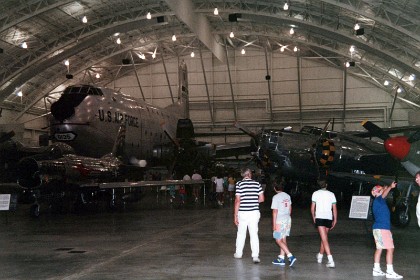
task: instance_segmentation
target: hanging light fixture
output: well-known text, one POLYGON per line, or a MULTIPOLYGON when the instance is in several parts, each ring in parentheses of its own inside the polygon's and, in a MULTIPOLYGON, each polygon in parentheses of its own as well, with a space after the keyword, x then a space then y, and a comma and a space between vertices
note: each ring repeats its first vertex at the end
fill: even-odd
POLYGON ((173 34, 172 37, 172 41, 176 41, 177 39, 175 34, 173 34))
POLYGON ((293 27, 292 27, 289 32, 292 36, 295 32, 293 27))
POLYGON ((298 49, 295 45, 294 50, 295 53, 296 51, 297 53, 298 49))
POLYGON ((234 35, 233 31, 231 31, 229 36, 231 37, 229 38, 233 38, 234 36, 234 35))
POLYGON ((241 54, 244 55, 246 52, 244 48, 241 50, 241 54))
POLYGON ((384 81, 384 86, 387 86, 391 83, 387 80, 384 81))
POLYGON ((146 18, 150 20, 151 18, 151 14, 149 11, 146 16, 146 18))
POLYGON ((95 77, 98 79, 100 78, 100 74, 98 72, 95 77))
POLYGON ((23 42, 21 45, 21 46, 23 49, 27 49, 28 47, 26 42, 23 42))
POLYGON ((121 44, 121 39, 119 38, 117 38, 116 42, 117 44, 121 44))
POLYGON ((195 54, 193 50, 191 53, 191 56, 192 58, 195 57, 195 54))
POLYGON ((82 21, 83 23, 87 23, 87 17, 85 16, 83 16, 82 21))
POLYGON ((289 9, 289 6, 287 2, 286 2, 283 7, 283 11, 284 9, 285 11, 289 9))
POLYGON ((214 15, 218 15, 219 13, 217 6, 214 10, 214 15))

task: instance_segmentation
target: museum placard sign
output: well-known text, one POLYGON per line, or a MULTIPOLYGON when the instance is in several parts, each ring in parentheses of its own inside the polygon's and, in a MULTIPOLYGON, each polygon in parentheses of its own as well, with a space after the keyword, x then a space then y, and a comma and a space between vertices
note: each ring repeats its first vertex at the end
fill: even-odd
POLYGON ((349 218, 363 219, 367 219, 369 210, 370 200, 370 196, 352 196, 351 207, 350 206, 349 218))

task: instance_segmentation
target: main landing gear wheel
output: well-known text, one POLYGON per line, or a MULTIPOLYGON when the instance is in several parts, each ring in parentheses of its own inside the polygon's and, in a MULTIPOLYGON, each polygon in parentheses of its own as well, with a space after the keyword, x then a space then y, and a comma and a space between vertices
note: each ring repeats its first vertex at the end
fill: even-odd
POLYGON ((395 210, 392 214, 392 223, 399 227, 407 227, 410 223, 411 219, 411 215, 409 211, 407 211, 406 207, 400 207, 396 209, 395 210))

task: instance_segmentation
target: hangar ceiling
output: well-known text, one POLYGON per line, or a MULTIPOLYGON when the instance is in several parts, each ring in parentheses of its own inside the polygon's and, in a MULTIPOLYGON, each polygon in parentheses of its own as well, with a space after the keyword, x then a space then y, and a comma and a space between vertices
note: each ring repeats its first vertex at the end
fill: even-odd
POLYGON ((65 76, 70 73, 77 80, 85 80, 104 86, 110 85, 114 80, 130 74, 136 69, 174 57, 189 55, 193 51, 211 51, 216 58, 226 63, 226 52, 246 48, 252 48, 268 52, 284 52, 294 56, 309 57, 322 57, 325 63, 332 66, 343 68, 346 61, 354 61, 354 66, 348 68, 347 72, 372 83, 395 97, 398 87, 403 91, 396 97, 412 106, 417 111, 420 107, 420 90, 418 81, 420 77, 420 0, 298 0, 282 1, 230 0, 218 1, 186 0, 147 1, 135 0, 60 0, 3 0, 0 15, 0 101, 2 107, 20 111, 18 118, 26 112, 42 115, 56 96, 54 91, 58 86, 74 83, 65 76), (363 29, 355 31, 356 23, 363 29), (176 34, 176 41, 171 40, 176 34), (64 64, 67 59, 70 65, 64 64), (229 36, 234 31, 234 37, 229 36))

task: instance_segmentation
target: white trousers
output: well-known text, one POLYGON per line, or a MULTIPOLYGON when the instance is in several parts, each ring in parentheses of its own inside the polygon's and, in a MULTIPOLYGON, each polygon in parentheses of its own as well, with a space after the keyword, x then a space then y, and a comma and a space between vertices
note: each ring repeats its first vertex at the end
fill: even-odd
POLYGON ((250 236, 250 243, 252 254, 252 258, 259 258, 259 244, 258 229, 258 225, 260 218, 260 211, 238 211, 238 219, 239 223, 237 228, 236 249, 235 255, 242 256, 246 238, 247 232, 247 228, 250 236))

